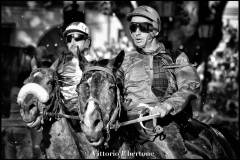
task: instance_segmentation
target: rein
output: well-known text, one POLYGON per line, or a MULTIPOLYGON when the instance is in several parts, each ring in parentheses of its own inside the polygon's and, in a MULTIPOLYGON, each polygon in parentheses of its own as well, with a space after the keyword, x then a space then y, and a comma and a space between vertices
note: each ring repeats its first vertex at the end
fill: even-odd
POLYGON ((40 113, 43 117, 43 119, 47 119, 47 117, 58 119, 61 118, 73 119, 83 121, 81 120, 83 119, 78 116, 69 115, 62 113, 58 113, 56 112, 62 111, 62 105, 64 105, 64 103, 62 99, 60 97, 60 91, 59 86, 58 79, 56 75, 54 75, 54 83, 55 81, 54 92, 53 90, 54 95, 52 99, 51 98, 51 102, 46 106, 50 106, 49 109, 52 105, 54 108, 53 107, 53 111, 50 112, 46 111, 46 108, 48 107, 44 107, 42 112, 40 113))
MULTIPOLYGON (((117 106, 114 111, 106 127, 106 129, 109 136, 110 129, 114 129, 116 132, 120 127, 130 125, 136 123, 141 123, 141 122, 157 118, 159 117, 159 114, 144 116, 142 116, 140 112, 139 114, 139 118, 127 121, 121 122, 116 121, 118 115, 119 117, 121 112, 120 92, 119 88, 116 86, 117 88, 117 106)), ((40 114, 43 115, 44 119, 48 117, 53 117, 57 119, 62 118, 73 119, 81 121, 79 122, 83 121, 80 111, 79 107, 78 109, 79 115, 77 116, 69 115, 62 113, 57 113, 63 104, 62 99, 60 99, 60 92, 59 87, 58 80, 56 76, 54 76, 54 81, 57 83, 53 92, 55 94, 48 106, 53 106, 55 107, 53 111, 51 112, 47 112, 45 107, 43 110, 40 114)), ((113 77, 115 84, 116 84, 116 78, 112 71, 112 70, 109 69, 104 67, 98 66, 93 66, 91 67, 87 67, 84 72, 83 74, 88 72, 91 71, 102 71, 107 73, 113 77)), ((98 104, 98 105, 102 107, 99 101, 95 98, 92 97, 87 100, 88 103, 91 100, 98 104)), ((155 132, 162 132, 162 128, 156 127, 154 128, 155 132)), ((36 73, 38 71, 36 71, 32 73, 36 73)), ((143 128, 145 127, 141 125, 143 128)))
MULTIPOLYGON (((118 87, 117 88, 117 106, 112 115, 106 127, 106 129, 109 136, 110 129, 114 129, 116 132, 120 127, 130 125, 136 123, 140 123, 141 125, 144 129, 153 131, 156 133, 160 133, 164 130, 159 126, 156 126, 153 130, 145 127, 143 125, 141 122, 157 118, 161 115, 157 114, 144 116, 140 113, 139 114, 139 118, 123 122, 121 122, 119 123, 116 119, 118 114, 120 116, 121 103, 120 100, 120 91, 118 87)), ((111 75, 114 79, 115 85, 116 83, 116 78, 112 71, 112 70, 109 69, 104 67, 98 66, 92 66, 86 68, 83 74, 90 71, 94 71, 98 70, 99 71, 103 71, 111 75)), ((91 100, 98 104, 100 106, 101 106, 100 101, 95 98, 91 97, 86 101, 88 102, 91 100)), ((81 115, 80 111, 79 110, 79 115, 81 115)), ((108 138, 109 140, 109 137, 108 138)))
MULTIPOLYGON (((110 132, 110 125, 111 127, 116 120, 118 114, 120 116, 121 105, 120 100, 120 92, 118 87, 116 86, 117 88, 117 106, 114 111, 106 127, 107 132, 110 132)), ((98 66, 90 66, 92 67, 87 67, 84 72, 83 74, 84 74, 90 71, 102 71, 106 73, 107 73, 113 77, 115 85, 116 85, 116 79, 115 75, 113 74, 112 70, 104 67, 98 66)), ((103 108, 100 102, 96 98, 90 97, 87 101, 87 102, 92 101, 93 101, 98 104, 101 108, 103 108)), ((79 115, 81 115, 80 111, 79 109, 79 115)), ((81 117, 83 116, 79 116, 81 117)))

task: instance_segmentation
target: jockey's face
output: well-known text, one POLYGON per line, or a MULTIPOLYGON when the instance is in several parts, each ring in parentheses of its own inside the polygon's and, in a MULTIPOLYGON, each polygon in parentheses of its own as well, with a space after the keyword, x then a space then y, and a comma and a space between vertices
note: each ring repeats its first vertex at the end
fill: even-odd
POLYGON ((153 29, 152 22, 148 19, 144 17, 139 16, 136 16, 132 17, 129 28, 130 30, 131 36, 136 47, 144 49, 149 47, 150 46, 153 39, 154 38, 152 32, 153 34, 153 29))
POLYGON ((77 47, 78 47, 80 52, 82 52, 85 48, 85 44, 87 37, 87 36, 78 32, 72 32, 68 34, 67 33, 66 40, 67 46, 69 50, 73 53, 73 55, 77 57, 77 47))

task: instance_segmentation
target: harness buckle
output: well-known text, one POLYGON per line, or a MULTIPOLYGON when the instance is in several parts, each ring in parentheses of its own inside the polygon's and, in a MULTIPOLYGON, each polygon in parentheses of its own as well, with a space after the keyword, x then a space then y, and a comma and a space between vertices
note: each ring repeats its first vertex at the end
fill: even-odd
POLYGON ((158 134, 159 134, 163 132, 163 128, 160 126, 158 125, 154 128, 154 132, 158 134))

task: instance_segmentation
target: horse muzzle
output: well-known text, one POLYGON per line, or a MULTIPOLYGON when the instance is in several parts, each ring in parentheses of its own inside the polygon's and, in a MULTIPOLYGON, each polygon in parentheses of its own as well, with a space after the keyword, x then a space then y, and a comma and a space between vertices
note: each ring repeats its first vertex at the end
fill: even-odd
POLYGON ((17 103, 21 106, 20 113, 24 121, 28 123, 34 121, 38 115, 39 111, 38 104, 39 106, 39 102, 44 103, 48 101, 49 97, 49 95, 47 91, 41 86, 35 83, 29 83, 25 85, 20 89, 17 99, 17 103))
POLYGON ((94 146, 98 146, 102 144, 105 138, 104 139, 103 130, 104 132, 103 127, 103 122, 101 121, 99 122, 98 122, 96 126, 92 127, 87 126, 86 124, 82 123, 81 126, 83 132, 87 138, 88 141, 90 145, 94 146))

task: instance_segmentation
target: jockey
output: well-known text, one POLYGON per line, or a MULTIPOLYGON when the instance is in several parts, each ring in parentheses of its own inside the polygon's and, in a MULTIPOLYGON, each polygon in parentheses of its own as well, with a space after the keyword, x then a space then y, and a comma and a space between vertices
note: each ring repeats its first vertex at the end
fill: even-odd
POLYGON ((77 59, 79 59, 79 55, 77 54, 82 54, 87 55, 90 48, 91 42, 91 40, 89 36, 89 28, 84 23, 80 22, 74 22, 67 26, 64 32, 63 33, 69 52, 61 57, 55 61, 51 67, 56 69, 59 76, 61 89, 61 92, 64 98, 65 106, 67 107, 68 111, 72 111, 73 110, 77 111, 76 105, 78 96, 76 91, 76 87, 80 82, 82 76, 82 72, 79 66, 82 63, 77 59))
MULTIPOLYGON (((179 150, 186 150, 181 138, 177 138, 179 134, 176 123, 167 123, 169 119, 174 119, 174 117, 178 117, 183 110, 191 110, 191 105, 189 109, 189 102, 194 99, 196 99, 200 89, 200 80, 195 68, 190 64, 187 55, 183 52, 179 51, 176 60, 173 59, 165 48, 164 44, 158 41, 157 37, 161 29, 161 21, 159 15, 156 10, 148 6, 139 6, 132 12, 128 14, 127 18, 130 23, 129 28, 136 50, 131 52, 127 52, 123 62, 122 67, 124 78, 125 98, 131 101, 123 108, 127 111, 129 119, 134 119, 138 117, 139 113, 146 114, 158 114, 164 131, 167 137, 163 140, 157 137, 158 134, 150 129, 159 124, 159 118, 156 125, 154 120, 148 121, 141 126, 136 125, 136 132, 134 129, 133 137, 136 137, 138 141, 144 145, 145 142, 153 142, 153 145, 160 149, 162 146, 166 146, 165 149, 166 158, 180 158, 184 157, 185 151, 181 156, 176 154, 176 155, 167 154, 169 149, 174 151, 174 145, 178 144, 179 150), (171 139, 167 136, 173 136, 178 143, 170 142, 165 140, 171 139), (167 134, 168 131, 176 135, 167 134), (145 113, 141 112, 145 110, 145 113)), ((181 115, 187 118, 186 114, 181 115)))
MULTIPOLYGON (((65 106, 69 112, 77 112, 77 100, 78 95, 76 91, 76 87, 80 82, 82 75, 82 71, 80 68, 81 63, 79 60, 79 55, 77 54, 84 54, 86 57, 88 53, 91 45, 91 40, 89 36, 89 29, 85 23, 81 22, 74 22, 72 23, 66 27, 65 31, 63 33, 64 38, 66 42, 69 52, 63 54, 52 64, 50 68, 56 70, 59 77, 58 78, 61 87, 60 88, 61 93, 63 97, 63 99, 65 106)), ((27 123, 28 126, 33 128, 40 129, 42 118, 42 116, 38 116, 34 122, 27 123)))

